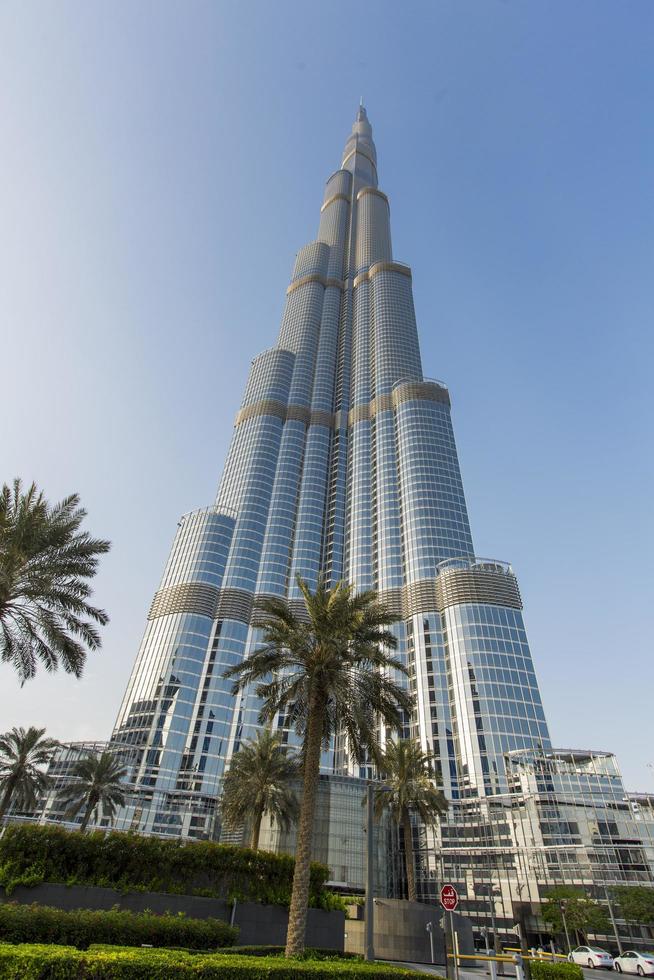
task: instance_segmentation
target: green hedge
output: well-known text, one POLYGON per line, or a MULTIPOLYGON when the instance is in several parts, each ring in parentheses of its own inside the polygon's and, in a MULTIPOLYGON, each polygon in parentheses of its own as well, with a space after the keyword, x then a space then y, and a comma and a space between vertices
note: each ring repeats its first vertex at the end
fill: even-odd
POLYGON ((584 975, 580 966, 576 964, 568 962, 550 962, 538 960, 531 960, 529 964, 532 978, 532 980, 583 980, 584 975))
MULTIPOLYGON (((281 945, 244 945, 240 946, 233 946, 223 950, 215 951, 227 955, 234 955, 239 954, 254 956, 282 956, 285 952, 285 947, 281 945)), ((323 948, 308 948, 304 951, 303 958, 322 960, 329 959, 346 959, 361 960, 362 958, 359 954, 348 952, 340 952, 335 950, 323 948)))
POLYGON ((121 910, 99 911, 82 910, 68 911, 35 904, 27 906, 12 903, 0 905, 0 941, 16 944, 29 943, 50 943, 86 949, 91 945, 101 943, 124 946, 180 947, 199 950, 233 946, 238 934, 238 929, 231 927, 224 921, 215 919, 198 920, 179 915, 156 915, 148 912, 138 913, 121 910))
MULTIPOLYGON (((154 891, 285 905, 289 905, 295 861, 289 856, 206 842, 185 843, 119 832, 83 834, 54 826, 9 825, 0 839, 0 884, 8 894, 19 884, 31 886, 46 882, 102 886, 124 891, 154 891)), ((330 871, 324 864, 312 863, 310 905, 319 908, 330 908, 330 894, 324 887, 330 871)))
POLYGON ((373 980, 399 980, 422 975, 398 967, 345 960, 335 961, 285 960, 281 958, 261 958, 208 954, 200 956, 174 951, 148 950, 97 950, 81 951, 68 947, 26 945, 14 946, 0 944, 0 980, 118 980, 202 980, 306 980, 333 980, 337 977, 366 978, 373 980))

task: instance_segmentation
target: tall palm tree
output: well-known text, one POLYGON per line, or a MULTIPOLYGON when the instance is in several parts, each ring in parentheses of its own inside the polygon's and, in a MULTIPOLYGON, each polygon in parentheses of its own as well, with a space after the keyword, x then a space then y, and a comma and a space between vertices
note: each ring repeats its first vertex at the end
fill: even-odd
POLYGON ((395 821, 403 829, 405 862, 409 901, 417 901, 417 894, 415 874, 415 860, 411 819, 411 813, 416 813, 425 826, 434 826, 448 809, 449 804, 442 791, 435 786, 429 755, 423 751, 418 742, 402 739, 397 741, 389 740, 380 760, 379 769, 386 782, 375 793, 375 807, 378 817, 385 808, 389 809, 395 821))
POLYGON ((374 592, 355 594, 350 586, 341 582, 330 589, 323 582, 313 595, 305 582, 298 577, 307 615, 299 617, 279 598, 263 602, 263 645, 224 675, 237 678, 233 688, 235 694, 252 683, 261 702, 261 723, 271 720, 280 710, 302 737, 303 785, 286 950, 286 956, 298 955, 304 948, 309 893, 312 834, 321 751, 335 732, 344 735, 353 759, 361 764, 376 753, 376 732, 380 721, 398 731, 413 703, 410 694, 390 676, 393 671, 407 673, 403 665, 388 652, 396 646, 396 639, 388 628, 396 619, 377 600, 374 592))
POLYGON ((45 729, 15 727, 10 731, 0 735, 0 822, 5 815, 13 801, 21 809, 30 810, 36 805, 38 797, 47 790, 50 781, 45 770, 59 744, 54 738, 44 738, 45 729))
POLYGON ((100 815, 113 818, 117 806, 122 806, 125 802, 125 790, 124 781, 127 771, 118 755, 106 750, 97 755, 90 753, 77 761, 70 771, 71 782, 60 789, 57 797, 67 806, 66 816, 72 819, 83 809, 83 815, 80 827, 81 832, 85 831, 94 812, 96 821, 100 815))
POLYGON ((11 487, 4 485, 0 497, 0 660, 12 664, 22 682, 34 676, 39 660, 49 672, 62 665, 65 671, 80 677, 86 658, 86 646, 93 651, 101 646, 100 635, 93 622, 103 625, 108 622, 107 613, 87 603, 92 591, 87 580, 95 576, 99 555, 107 552, 111 546, 108 541, 93 538, 79 529, 87 512, 79 506, 79 496, 74 494, 51 507, 33 482, 25 493, 18 478, 11 487))
POLYGON ((256 738, 245 743, 233 757, 228 771, 223 780, 222 795, 220 809, 227 828, 236 828, 244 823, 251 823, 250 847, 258 849, 262 818, 266 813, 286 831, 296 821, 299 811, 299 804, 291 783, 299 777, 300 761, 296 753, 288 754, 279 736, 265 727, 256 738))

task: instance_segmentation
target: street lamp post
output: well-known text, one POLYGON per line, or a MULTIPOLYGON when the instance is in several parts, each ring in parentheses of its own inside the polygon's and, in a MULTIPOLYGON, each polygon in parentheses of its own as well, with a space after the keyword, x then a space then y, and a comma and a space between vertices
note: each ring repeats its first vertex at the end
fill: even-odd
POLYGON ((430 942, 431 960, 432 964, 435 963, 434 947, 433 930, 433 923, 429 921, 426 925, 426 930, 429 935, 430 942))
POLYGON ((369 781, 366 792, 366 800, 367 818, 366 823, 367 833, 366 864, 365 922, 365 961, 374 961, 374 835, 374 799, 375 789, 379 792, 391 792, 391 789, 380 784, 375 784, 369 781))
MULTIPOLYGON (((483 931, 485 942, 485 947, 487 959, 490 969, 490 974, 491 980, 497 980, 497 961, 498 960, 491 958, 491 952, 489 940, 489 931, 488 926, 484 926, 483 931)), ((493 951, 497 956, 497 950, 495 949, 493 951)))
POLYGON ((603 887, 611 921, 620 956, 623 954, 623 948, 612 906, 607 885, 604 882, 603 887))
POLYGON ((571 949, 566 917, 565 913, 567 907, 567 903, 565 900, 561 900, 559 903, 560 910, 562 915, 562 920, 564 928, 566 938, 567 952, 569 956, 571 949))
MULTIPOLYGON (((493 943, 495 955, 499 955, 501 951, 500 943, 496 923, 494 895, 499 894, 499 890, 494 887, 492 879, 492 873, 489 867, 489 884, 479 883, 474 886, 476 894, 483 896, 487 896, 488 900, 491 925, 493 936, 493 943)), ((503 975, 503 964, 500 960, 500 971, 503 975)), ((497 967, 494 961, 492 966, 497 967)))
POLYGON ((374 824, 374 789, 371 782, 367 787, 367 843, 365 913, 365 960, 374 962, 374 824))

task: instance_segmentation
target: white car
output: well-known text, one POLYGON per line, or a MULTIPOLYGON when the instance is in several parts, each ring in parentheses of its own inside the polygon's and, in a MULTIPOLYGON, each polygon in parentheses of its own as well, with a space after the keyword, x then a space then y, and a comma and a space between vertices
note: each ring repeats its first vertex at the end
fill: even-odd
POLYGON ((580 946, 571 951, 568 957, 569 961, 584 967, 612 969, 614 961, 612 956, 604 950, 598 947, 586 946, 580 946))
POLYGON ((654 953, 643 953, 631 950, 628 950, 614 959, 614 969, 620 973, 632 973, 637 974, 641 977, 654 974, 654 953))

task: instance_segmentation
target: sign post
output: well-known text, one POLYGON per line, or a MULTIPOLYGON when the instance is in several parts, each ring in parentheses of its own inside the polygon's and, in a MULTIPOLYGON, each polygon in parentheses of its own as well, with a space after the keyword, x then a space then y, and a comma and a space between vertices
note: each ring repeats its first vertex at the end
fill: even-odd
POLYGON ((443 908, 449 915, 449 921, 451 941, 454 966, 454 972, 455 980, 459 980, 459 966, 457 954, 458 951, 454 927, 453 914, 459 903, 459 897, 457 892, 453 885, 449 884, 442 885, 440 896, 440 901, 443 908))

